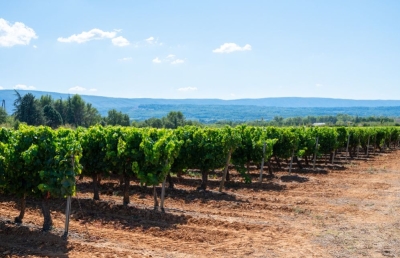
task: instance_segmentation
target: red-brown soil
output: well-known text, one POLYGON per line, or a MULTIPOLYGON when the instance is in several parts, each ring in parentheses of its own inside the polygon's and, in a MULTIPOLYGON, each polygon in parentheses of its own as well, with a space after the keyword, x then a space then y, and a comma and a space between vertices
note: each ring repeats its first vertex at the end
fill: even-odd
POLYGON ((265 179, 262 185, 257 184, 258 172, 257 167, 252 167, 253 184, 244 184, 234 171, 224 194, 217 193, 219 176, 210 176, 210 191, 200 192, 195 189, 201 182, 196 173, 175 179, 175 190, 167 189, 166 214, 153 210, 152 190, 140 188, 136 182, 131 183, 131 204, 126 208, 122 206, 122 198, 117 180, 102 180, 100 201, 92 201, 91 181, 86 178, 78 183, 78 194, 73 199, 69 238, 63 241, 65 200, 52 200, 51 205, 54 228, 51 232, 41 232, 42 219, 38 200, 28 199, 24 221, 21 225, 13 223, 13 218, 19 214, 16 200, 6 196, 0 196, 0 257, 215 257, 400 257, 400 151, 396 150, 346 162, 337 158, 337 166, 318 164, 317 173, 310 169, 302 171, 294 170, 289 177, 287 171, 276 171, 274 179, 265 179))

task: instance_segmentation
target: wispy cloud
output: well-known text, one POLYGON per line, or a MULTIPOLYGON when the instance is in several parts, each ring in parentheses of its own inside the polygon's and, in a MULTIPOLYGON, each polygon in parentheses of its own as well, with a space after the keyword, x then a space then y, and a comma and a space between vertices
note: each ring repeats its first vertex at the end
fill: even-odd
POLYGON ((36 48, 34 49, 39 48, 35 45, 33 45, 33 48, 36 48))
POLYGON ((157 57, 151 61, 154 63, 161 63, 162 61, 157 57))
POLYGON ((0 47, 11 47, 17 45, 29 45, 31 39, 34 39, 39 38, 38 37, 33 29, 20 22, 16 22, 12 24, 5 20, 1 18, 0 19, 0 47))
POLYGON ((130 42, 125 38, 121 36, 117 37, 117 33, 121 32, 123 30, 121 29, 115 29, 112 31, 105 31, 96 28, 89 31, 83 31, 82 33, 78 34, 74 34, 68 37, 64 38, 65 37, 60 37, 57 39, 59 42, 66 43, 79 43, 77 44, 83 43, 94 40, 112 39, 111 40, 112 44, 115 46, 122 47, 129 46, 130 42))
POLYGON ((112 39, 112 43, 116 46, 122 47, 127 46, 130 44, 128 40, 125 38, 121 36, 117 37, 112 39))
POLYGON ((69 88, 68 91, 75 92, 97 92, 97 89, 94 88, 88 89, 85 88, 80 86, 74 86, 76 87, 69 88))
POLYGON ((144 40, 149 45, 161 46, 164 44, 160 42, 159 44, 158 39, 159 38, 156 38, 152 36, 144 40))
POLYGON ((177 59, 173 61, 172 60, 171 64, 181 64, 185 62, 185 61, 181 59, 177 59))
POLYGON ((68 89, 70 90, 68 91, 80 91, 78 92, 86 91, 86 88, 80 86, 76 86, 68 89))
POLYGON ((132 57, 123 57, 125 58, 118 59, 118 61, 123 61, 121 62, 127 61, 131 61, 132 59, 132 57))
POLYGON ((29 86, 22 84, 18 84, 14 86, 14 89, 28 90, 32 90, 37 89, 33 86, 29 86))
POLYGON ((199 89, 196 87, 184 87, 182 88, 178 88, 177 90, 181 92, 196 91, 199 89))
POLYGON ((318 88, 322 87, 323 85, 319 83, 318 82, 315 86, 318 88))
POLYGON ((161 59, 157 57, 151 61, 153 61, 153 63, 169 63, 173 65, 181 64, 185 62, 185 59, 178 59, 174 54, 170 54, 165 57, 166 58, 161 59))
POLYGON ((230 53, 238 51, 248 51, 252 50, 251 45, 247 44, 245 46, 241 47, 235 43, 225 43, 218 48, 213 50, 214 53, 230 53))
POLYGON ((155 38, 151 36, 152 37, 150 37, 144 40, 150 44, 154 43, 155 38))
POLYGON ((114 31, 112 32, 103 31, 99 29, 96 28, 86 32, 84 30, 82 33, 78 34, 74 34, 69 37, 66 38, 60 37, 57 39, 59 42, 67 43, 71 43, 73 42, 78 43, 82 43, 87 42, 92 40, 111 39, 115 37, 117 32, 114 31))
POLYGON ((5 89, 1 86, 0 85, 0 90, 3 89, 5 89))

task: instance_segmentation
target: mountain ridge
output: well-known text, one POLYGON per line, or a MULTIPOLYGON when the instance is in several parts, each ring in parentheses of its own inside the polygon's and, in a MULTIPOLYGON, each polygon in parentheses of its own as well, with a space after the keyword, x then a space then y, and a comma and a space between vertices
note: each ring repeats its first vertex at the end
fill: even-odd
MULTIPOLYGON (((152 117, 161 117, 165 115, 170 111, 182 111, 187 118, 204 121, 227 120, 240 120, 245 121, 259 119, 271 119, 275 116, 289 117, 313 115, 313 116, 328 115, 335 115, 339 113, 345 113, 350 115, 369 116, 393 116, 400 117, 400 100, 361 100, 328 98, 308 97, 282 97, 251 99, 249 98, 232 100, 212 99, 164 99, 142 98, 119 98, 79 94, 85 102, 90 103, 98 110, 101 115, 106 116, 108 110, 113 109, 127 113, 132 119, 139 120, 143 120, 152 117)), ((17 90, 22 96, 30 92, 37 98, 43 95, 50 95, 55 99, 65 99, 76 94, 72 94, 42 91, 24 90, 17 90)), ((0 90, 0 101, 5 100, 7 113, 12 113, 14 100, 16 98, 14 90, 3 90, 0 90)))

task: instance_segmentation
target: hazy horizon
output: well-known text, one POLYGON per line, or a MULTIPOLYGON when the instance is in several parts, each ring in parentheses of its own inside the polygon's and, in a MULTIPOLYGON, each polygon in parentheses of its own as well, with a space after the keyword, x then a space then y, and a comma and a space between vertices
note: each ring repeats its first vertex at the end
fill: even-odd
POLYGON ((362 101, 400 101, 400 99, 352 99, 340 98, 318 97, 298 97, 294 96, 276 97, 251 98, 235 98, 231 99, 213 98, 194 98, 196 97, 188 98, 159 98, 145 97, 141 98, 135 97, 131 98, 125 97, 116 97, 101 95, 93 95, 89 93, 71 92, 44 91, 42 90, 19 89, 0 89, 0 92, 3 91, 17 90, 19 92, 27 92, 25 93, 34 92, 52 93, 59 94, 73 95, 77 94, 82 96, 97 97, 111 98, 126 99, 149 99, 172 100, 215 100, 232 101, 237 100, 248 100, 271 99, 280 99, 287 98, 310 99, 324 99, 339 100, 362 101))

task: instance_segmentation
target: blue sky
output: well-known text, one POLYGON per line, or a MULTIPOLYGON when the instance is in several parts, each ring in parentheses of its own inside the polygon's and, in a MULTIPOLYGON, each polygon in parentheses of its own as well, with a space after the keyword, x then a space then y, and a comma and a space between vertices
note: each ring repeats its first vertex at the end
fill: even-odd
POLYGON ((379 1, 357 0, 337 1, 266 1, 205 0, 179 1, 160 0, 132 1, 24 1, 0 1, 0 89, 27 89, 117 97, 180 98, 219 98, 224 99, 282 97, 321 97, 363 99, 400 99, 400 1, 379 1))

